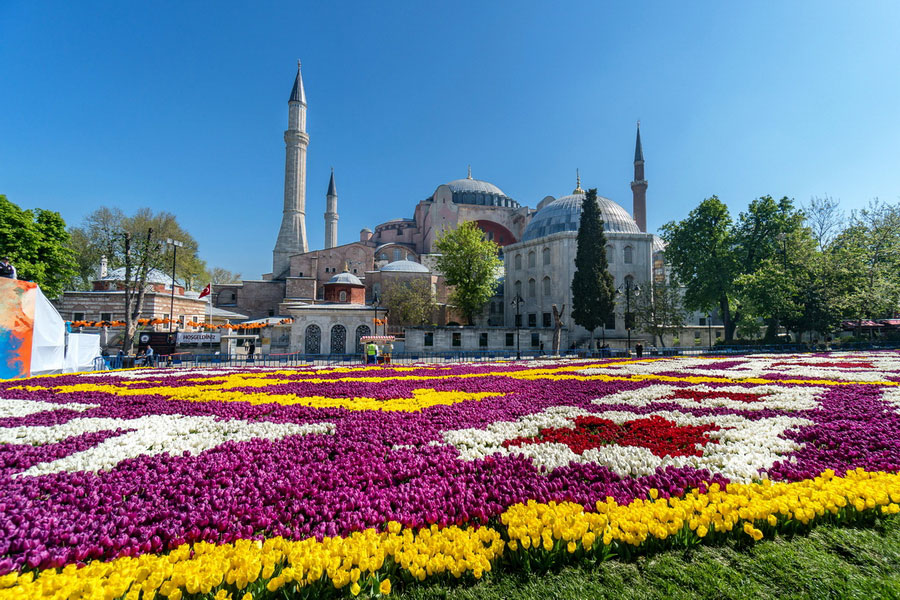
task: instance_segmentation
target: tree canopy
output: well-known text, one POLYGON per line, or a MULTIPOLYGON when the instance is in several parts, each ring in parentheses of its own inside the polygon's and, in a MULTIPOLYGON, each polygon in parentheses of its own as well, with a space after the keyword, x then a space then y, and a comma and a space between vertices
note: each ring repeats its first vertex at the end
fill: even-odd
POLYGON ((25 210, 8 200, 5 195, 0 195, 0 254, 8 256, 16 269, 18 279, 36 282, 48 297, 57 297, 76 271, 75 255, 69 247, 69 238, 64 221, 58 212, 41 209, 25 210))
POLYGON ((440 254, 436 263, 437 268, 443 275, 448 285, 454 287, 449 300, 467 317, 469 324, 473 323, 475 317, 494 294, 498 269, 503 265, 498 257, 499 247, 494 241, 488 240, 474 222, 465 222, 454 230, 444 232, 435 243, 435 248, 440 254))
POLYGON ((174 257, 176 278, 181 278, 187 290, 209 281, 204 262, 197 256, 197 241, 179 225, 174 215, 166 212, 155 213, 149 208, 138 209, 133 216, 128 216, 117 208, 101 207, 88 215, 80 226, 72 229, 71 242, 78 257, 78 270, 76 284, 85 289, 96 276, 101 257, 106 256, 109 269, 124 268, 124 306, 126 329, 124 352, 129 352, 133 344, 141 311, 149 273, 155 269, 165 272, 171 272, 174 257), (172 245, 165 242, 169 238, 183 243, 176 253, 172 245))
POLYGON ((391 323, 402 326, 418 326, 430 323, 436 304, 432 291, 430 278, 417 278, 409 281, 399 281, 391 282, 385 286, 382 295, 382 305, 386 306, 389 312, 391 323))
POLYGON ((664 335, 674 334, 684 326, 686 315, 681 303, 681 295, 679 286, 674 282, 663 279, 652 283, 649 290, 636 297, 635 307, 636 321, 638 329, 653 336, 660 346, 664 346, 664 335))
POLYGON ((198 257, 198 245, 192 235, 179 224, 175 215, 167 212, 155 212, 148 208, 140 208, 131 217, 118 208, 103 207, 99 208, 87 215, 79 226, 70 228, 70 247, 75 251, 78 265, 72 286, 78 289, 90 289, 92 280, 96 279, 102 255, 107 257, 109 269, 125 267, 123 236, 128 233, 134 239, 142 238, 148 229, 152 230, 151 238, 147 248, 149 268, 171 273, 172 265, 172 247, 165 243, 166 239, 177 240, 185 244, 178 249, 176 260, 176 277, 190 289, 203 286, 211 280, 204 261, 198 257))
POLYGON ((747 211, 740 214, 737 222, 733 222, 726 205, 713 195, 691 211, 685 220, 667 223, 662 229, 666 244, 665 257, 676 278, 684 287, 684 306, 690 310, 709 311, 717 307, 723 320, 726 342, 732 341, 739 322, 758 315, 744 313, 748 298, 743 294, 749 281, 740 277, 757 274, 766 269, 771 269, 773 262, 783 250, 778 237, 794 235, 803 223, 803 213, 794 207, 793 201, 785 197, 777 201, 768 195, 752 201, 747 211))
POLYGON ((572 295, 572 316, 575 322, 591 332, 592 340, 594 330, 611 320, 615 309, 615 291, 613 277, 609 271, 606 253, 606 240, 603 223, 597 202, 597 190, 593 188, 587 191, 582 207, 577 240, 575 263, 576 268, 571 285, 572 295))
POLYGON ((888 318, 900 313, 900 204, 890 205, 874 199, 865 209, 854 211, 846 224, 836 199, 814 199, 801 211, 789 199, 773 200, 769 195, 752 201, 736 222, 732 222, 726 206, 714 196, 701 202, 683 221, 667 223, 662 229, 667 245, 664 256, 673 273, 684 286, 684 305, 691 310, 709 310, 717 306, 725 324, 725 340, 731 342, 735 333, 747 337, 758 337, 762 324, 766 326, 766 341, 773 341, 780 326, 797 333, 814 332, 827 336, 843 320, 888 318))

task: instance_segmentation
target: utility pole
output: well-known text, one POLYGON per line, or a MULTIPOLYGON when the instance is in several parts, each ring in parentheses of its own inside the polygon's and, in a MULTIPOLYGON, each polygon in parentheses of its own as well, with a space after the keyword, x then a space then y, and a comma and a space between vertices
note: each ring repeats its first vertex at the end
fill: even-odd
POLYGON ((627 332, 627 350, 630 356, 631 333, 634 323, 634 315, 630 309, 631 296, 633 292, 635 296, 640 296, 640 287, 634 284, 632 278, 626 278, 625 282, 616 291, 620 294, 625 293, 626 307, 624 318, 625 325, 627 332))
POLYGON ((515 298, 512 300, 511 304, 515 305, 516 309, 516 318, 515 322, 516 332, 516 343, 517 355, 516 353, 517 360, 521 360, 520 343, 520 331, 521 323, 520 306, 524 299, 520 295, 516 294, 515 298))
POLYGON ((176 277, 176 260, 178 247, 183 247, 183 243, 179 241, 169 238, 168 237, 165 244, 173 246, 173 260, 172 275, 171 294, 169 322, 169 333, 171 333, 174 320, 174 301, 176 277))

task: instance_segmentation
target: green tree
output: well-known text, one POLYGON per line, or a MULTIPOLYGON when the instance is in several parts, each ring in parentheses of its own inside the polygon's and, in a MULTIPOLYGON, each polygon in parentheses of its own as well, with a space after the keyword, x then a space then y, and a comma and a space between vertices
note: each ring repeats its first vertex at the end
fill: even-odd
POLYGON ((760 318, 769 325, 768 335, 774 335, 779 323, 773 295, 768 302, 744 290, 759 291, 762 287, 749 285, 755 281, 771 283, 771 277, 779 277, 780 300, 791 286, 783 280, 791 276, 786 269, 778 269, 776 262, 782 251, 780 237, 793 235, 802 226, 803 213, 795 208, 792 200, 785 198, 777 201, 768 195, 752 201, 746 212, 741 213, 737 222, 733 223, 727 208, 715 195, 705 200, 681 222, 670 222, 663 226, 663 237, 667 243, 665 256, 677 279, 685 285, 684 306, 691 310, 709 311, 717 307, 723 320, 726 342, 732 341, 738 322, 755 329, 760 318))
POLYGON ((88 215, 80 226, 72 230, 71 242, 83 245, 75 249, 83 259, 79 266, 78 279, 83 282, 94 280, 101 256, 106 256, 110 269, 123 268, 124 303, 126 328, 124 352, 130 352, 137 330, 149 273, 154 269, 166 273, 172 273, 173 247, 165 243, 170 237, 184 244, 177 250, 175 270, 176 277, 182 279, 189 290, 202 282, 209 281, 204 262, 197 256, 197 241, 179 225, 175 216, 166 212, 154 213, 151 209, 143 208, 130 217, 117 208, 101 207, 88 215))
POLYGON ((39 285, 47 296, 56 298, 62 291, 75 272, 76 265, 73 253, 68 246, 69 238, 64 222, 59 213, 42 209, 24 210, 9 201, 5 195, 0 195, 0 253, 8 256, 17 270, 17 277, 22 280, 33 281, 39 285))
POLYGON ((683 304, 689 310, 709 311, 718 306, 725 328, 725 341, 732 341, 735 326, 731 313, 731 302, 737 265, 732 249, 732 223, 727 206, 713 195, 691 211, 686 220, 664 224, 662 231, 666 246, 664 255, 676 278, 684 287, 683 304))
POLYGON ((686 313, 682 307, 680 287, 673 281, 669 280, 654 281, 651 287, 642 294, 636 297, 635 314, 638 329, 653 336, 660 346, 664 346, 664 336, 668 334, 674 334, 683 327, 686 320, 686 313))
POLYGON ((388 308, 391 323, 402 326, 416 326, 430 323, 436 306, 435 300, 432 292, 430 278, 416 278, 409 281, 398 281, 389 283, 384 289, 382 295, 382 304, 388 308))
POLYGON ((615 308, 615 293, 613 277, 609 271, 606 253, 606 241, 603 222, 597 203, 597 190, 593 188, 588 190, 583 201, 578 233, 575 263, 576 268, 571 285, 572 295, 572 315, 574 322, 591 332, 591 346, 594 347, 594 330, 612 319, 615 308))
POLYGON ((889 205, 875 199, 866 208, 852 213, 849 226, 836 237, 832 245, 832 250, 846 270, 845 273, 851 281, 850 290, 843 304, 846 318, 871 319, 893 316, 900 308, 900 205, 889 205))
POLYGON ((220 267, 213 267, 209 272, 211 284, 221 284, 238 283, 241 281, 242 277, 241 273, 236 273, 220 267))
POLYGON ((451 303, 458 307, 472 325, 475 317, 494 294, 498 269, 503 265, 498 257, 499 247, 494 241, 488 240, 474 222, 466 222, 454 230, 444 232, 435 243, 435 248, 440 254, 436 263, 437 268, 443 275, 447 284, 453 287, 450 299, 451 303))

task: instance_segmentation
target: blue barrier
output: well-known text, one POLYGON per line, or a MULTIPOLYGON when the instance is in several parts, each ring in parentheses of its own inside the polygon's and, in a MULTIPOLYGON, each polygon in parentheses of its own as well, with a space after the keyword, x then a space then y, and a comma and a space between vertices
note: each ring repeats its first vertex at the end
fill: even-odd
MULTIPOLYGON (((357 365, 366 364, 362 354, 318 354, 292 353, 288 354, 257 354, 252 359, 244 355, 202 354, 184 354, 156 357, 152 366, 182 368, 225 367, 290 367, 344 365, 357 365)), ((823 343, 814 348, 809 344, 790 344, 750 346, 746 345, 703 347, 696 346, 682 347, 644 347, 643 357, 650 358, 676 356, 737 356, 749 354, 769 354, 802 353, 848 350, 863 351, 900 349, 900 342, 892 341, 884 342, 873 341, 841 344, 833 343, 826 348, 823 343)), ((503 360, 516 360, 516 352, 508 350, 487 351, 404 352, 391 354, 391 364, 498 361, 503 360)), ((607 348, 599 350, 569 350, 559 353, 561 358, 602 359, 635 357, 633 349, 630 354, 623 348, 607 348)), ((129 368, 142 365, 134 357, 124 356, 104 357, 105 366, 110 369, 129 368)), ((533 351, 520 353, 523 360, 548 359, 553 357, 533 351)), ((97 363, 94 368, 102 368, 103 364, 97 363)))

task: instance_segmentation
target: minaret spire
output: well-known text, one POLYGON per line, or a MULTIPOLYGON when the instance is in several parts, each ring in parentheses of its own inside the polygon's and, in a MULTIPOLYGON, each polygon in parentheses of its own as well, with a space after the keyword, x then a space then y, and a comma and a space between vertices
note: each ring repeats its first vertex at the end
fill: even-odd
POLYGON ((326 196, 325 229, 325 249, 332 248, 337 246, 337 224, 338 220, 337 203, 338 198, 336 190, 334 171, 332 166, 330 179, 326 196))
POLYGON ((633 192, 633 217, 641 232, 646 232, 646 192, 648 185, 644 175, 644 158, 640 133, 640 121, 637 121, 637 128, 634 161, 634 179, 631 183, 631 187, 633 192))
POLYGON ((273 254, 273 267, 272 278, 277 279, 289 276, 290 256, 308 251, 305 221, 306 159, 309 138, 306 131, 306 117, 307 105, 300 67, 300 60, 289 101, 288 129, 284 133, 285 147, 285 172, 283 217, 273 254))
POLYGON ((576 187, 574 191, 573 190, 573 194, 585 194, 585 191, 581 188, 580 179, 580 174, 579 169, 576 168, 576 187))
POLYGON ((468 168, 467 179, 472 180, 473 178, 472 179, 471 165, 468 165, 468 168))

